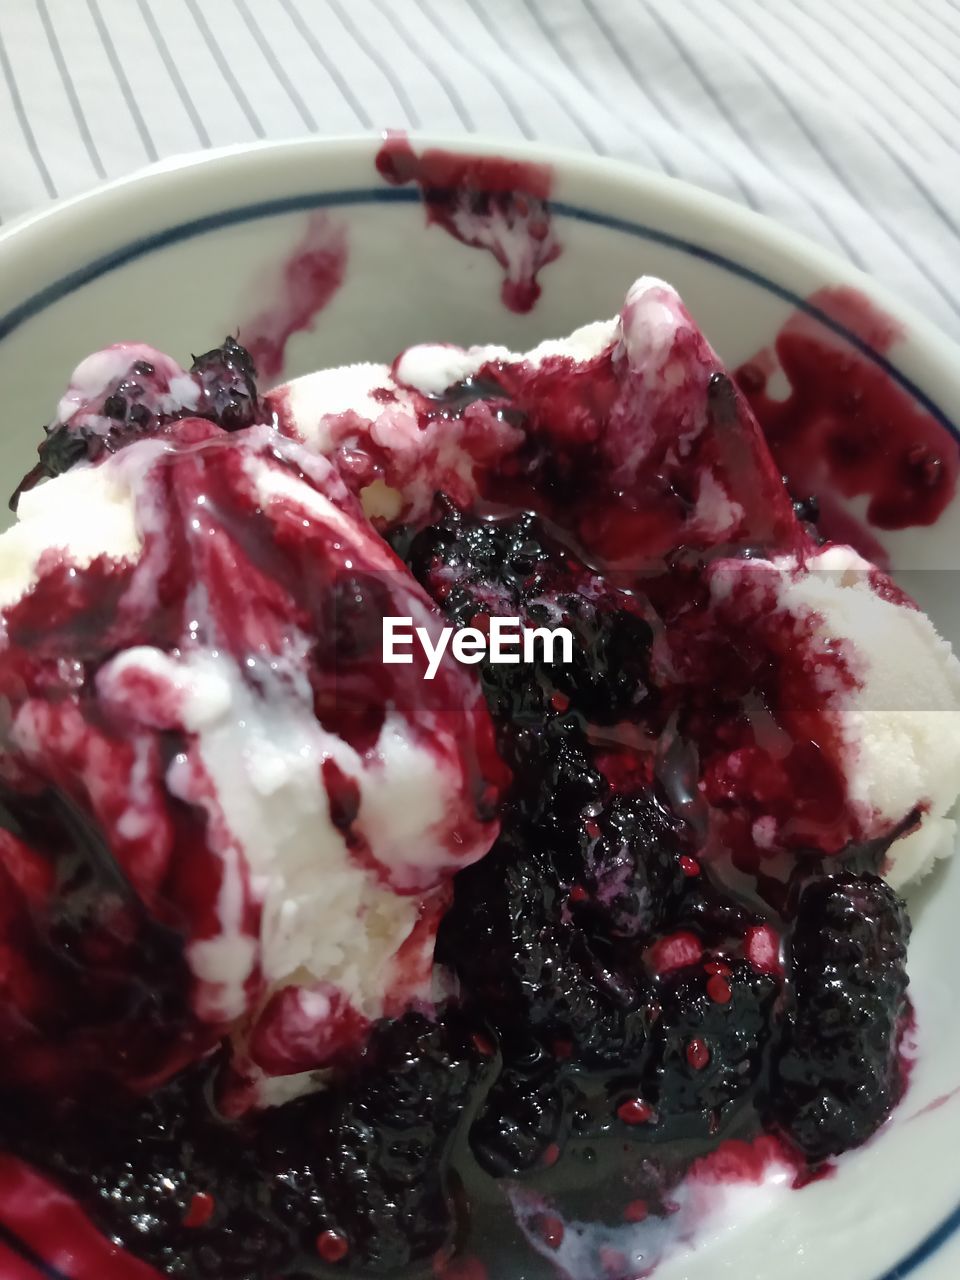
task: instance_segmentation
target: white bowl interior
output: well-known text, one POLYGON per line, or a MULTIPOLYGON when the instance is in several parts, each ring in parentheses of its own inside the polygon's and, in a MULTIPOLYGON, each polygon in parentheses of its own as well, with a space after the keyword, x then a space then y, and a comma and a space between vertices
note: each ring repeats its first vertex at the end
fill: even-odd
MULTIPOLYGON (((27 467, 72 367, 89 351, 119 340, 145 340, 181 359, 213 345, 256 312, 315 207, 345 228, 350 247, 345 284, 308 333, 297 334, 288 347, 288 377, 324 365, 391 357, 416 340, 497 341, 521 349, 616 310, 630 281, 646 272, 674 282, 721 355, 734 365, 769 344, 798 299, 829 283, 861 287, 903 323, 904 335, 889 358, 953 420, 960 420, 960 362, 948 342, 845 265, 763 221, 685 187, 626 168, 568 156, 556 156, 554 196, 568 210, 556 216, 564 253, 542 272, 543 295, 530 315, 512 315, 500 302, 501 271, 489 254, 469 250, 426 221, 420 203, 396 198, 376 175, 374 141, 268 147, 146 173, 0 236, 0 377, 4 408, 0 469, 8 491, 27 467), (126 259, 98 273, 93 263, 130 245, 126 259), (2 322, 25 303, 34 311, 13 328, 2 322), (269 200, 280 205, 245 216, 235 211, 269 200), (67 289, 62 281, 75 274, 94 277, 67 289), (212 221, 206 229, 189 228, 195 218, 212 221)), ((844 1160, 833 1178, 776 1199, 762 1214, 726 1227, 662 1268, 662 1280, 834 1276, 862 1280, 884 1276, 960 1204, 960 1099, 918 1116, 927 1104, 960 1088, 960 1020, 953 1018, 952 975, 960 970, 960 933, 952 922, 960 901, 960 863, 953 862, 914 895, 916 929, 910 957, 922 1044, 909 1096, 889 1128, 868 1148, 844 1160)), ((960 612, 950 573, 960 525, 960 504, 955 503, 933 528, 907 531, 886 539, 896 567, 910 574, 909 585, 948 636, 960 642, 960 612)), ((955 1243, 947 1239, 931 1263, 944 1276, 957 1274, 955 1243)))

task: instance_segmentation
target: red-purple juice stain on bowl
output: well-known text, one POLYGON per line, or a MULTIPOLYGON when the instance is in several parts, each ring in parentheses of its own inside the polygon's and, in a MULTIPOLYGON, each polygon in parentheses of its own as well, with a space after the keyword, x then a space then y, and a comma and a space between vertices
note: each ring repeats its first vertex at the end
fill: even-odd
POLYGON ((548 165, 429 149, 418 154, 404 134, 388 134, 377 156, 376 165, 384 180, 398 187, 414 181, 421 189, 428 224, 436 224, 461 243, 490 252, 505 272, 501 292, 503 303, 512 312, 527 313, 535 306, 541 292, 538 276, 541 269, 558 258, 563 249, 554 232, 549 204, 553 173, 548 165))
POLYGON ((907 1118, 907 1122, 911 1122, 938 1111, 947 1105, 953 1102, 956 1097, 960 1096, 960 1085, 946 1093, 938 1096, 907 1118))
MULTIPOLYGON (((869 356, 806 311, 797 311, 784 325, 772 346, 738 368, 735 377, 763 428, 770 448, 796 494, 817 493, 821 503, 820 529, 828 538, 851 543, 874 560, 885 561, 877 540, 865 525, 839 503, 826 498, 832 491, 846 499, 866 499, 866 525, 885 531, 934 524, 953 498, 960 466, 957 442, 943 426, 869 356), (790 387, 783 400, 770 391, 770 381, 780 371, 790 387)), ((854 289, 839 287, 819 290, 807 301, 879 354, 886 355, 901 335, 899 326, 854 289)))
POLYGON ((330 302, 343 284, 347 267, 348 245, 346 228, 321 210, 310 215, 305 232, 280 266, 269 270, 257 284, 256 294, 266 296, 268 302, 258 313, 240 325, 240 340, 249 351, 262 378, 274 379, 284 372, 287 343, 295 333, 312 331, 319 314, 330 302))

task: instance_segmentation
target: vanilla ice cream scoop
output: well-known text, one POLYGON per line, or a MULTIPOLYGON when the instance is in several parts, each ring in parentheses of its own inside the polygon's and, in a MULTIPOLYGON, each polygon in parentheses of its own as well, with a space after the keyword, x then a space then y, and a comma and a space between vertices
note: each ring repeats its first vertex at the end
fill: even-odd
POLYGON ((807 559, 800 571, 796 565, 777 565, 782 576, 779 605, 795 616, 809 618, 818 646, 845 655, 852 678, 848 691, 836 698, 839 739, 845 757, 849 801, 860 812, 864 831, 893 830, 914 812, 908 830, 890 845, 882 873, 897 890, 926 874, 937 860, 954 853, 957 833, 953 812, 960 782, 960 662, 930 621, 887 577, 849 547, 830 547, 807 559))
POLYGON ((433 998, 433 941, 454 871, 485 854, 496 834, 495 799, 502 774, 481 694, 467 671, 447 660, 428 682, 421 653, 406 667, 381 664, 382 617, 401 614, 434 634, 439 624, 422 591, 367 521, 329 462, 261 425, 231 436, 201 418, 180 418, 163 438, 140 439, 24 494, 17 526, 0 539, 0 692, 5 710, 0 765, 4 814, 0 862, 29 900, 37 935, 11 947, 7 1014, 21 1023, 6 1051, 5 1074, 79 1075, 99 1068, 98 1054, 134 1085, 152 1082, 230 1034, 234 1043, 229 1106, 272 1099, 269 1080, 282 1076, 286 1094, 311 1082, 307 1074, 362 1044, 370 1022, 433 998), (79 938, 80 971, 61 967, 63 920, 79 938), (63 862, 79 832, 85 853, 71 874, 63 862), (28 976, 53 965, 49 985, 34 991, 28 976), (102 993, 113 984, 116 998, 99 1010, 102 993), (166 970, 154 953, 162 944, 171 960, 166 970))

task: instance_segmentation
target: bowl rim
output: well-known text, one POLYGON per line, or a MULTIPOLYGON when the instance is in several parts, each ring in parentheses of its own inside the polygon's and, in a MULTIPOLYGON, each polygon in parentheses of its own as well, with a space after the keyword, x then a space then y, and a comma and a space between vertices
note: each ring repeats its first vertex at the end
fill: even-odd
MULTIPOLYGON (((940 365, 946 378, 960 363, 960 346, 913 304, 835 251, 728 197, 622 159, 599 156, 568 147, 521 141, 504 141, 489 135, 458 136, 426 131, 403 133, 418 149, 438 149, 473 156, 490 156, 551 167, 555 174, 609 182, 695 212, 705 220, 732 231, 741 242, 757 244, 811 275, 856 288, 897 322, 940 365)), ((78 215, 95 215, 103 208, 136 199, 149 188, 201 185, 228 166, 237 173, 300 158, 341 161, 371 160, 387 138, 399 134, 388 131, 256 141, 174 155, 29 212, 0 228, 0 266, 6 256, 30 251, 30 241, 63 236, 65 227, 78 215)), ((552 201, 558 212, 564 213, 564 201, 552 201)), ((376 170, 370 165, 371 184, 376 184, 376 170)))

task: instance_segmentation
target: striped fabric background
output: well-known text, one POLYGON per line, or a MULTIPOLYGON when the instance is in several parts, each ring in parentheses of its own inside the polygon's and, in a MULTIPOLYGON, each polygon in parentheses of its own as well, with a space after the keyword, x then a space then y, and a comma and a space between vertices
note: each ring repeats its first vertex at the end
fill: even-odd
POLYGON ((350 133, 393 127, 543 140, 623 158, 685 178, 765 212, 841 253, 909 297, 943 327, 960 338, 960 7, 952 0, 0 0, 0 218, 5 222, 34 207, 167 156, 208 146, 313 133, 350 133))

